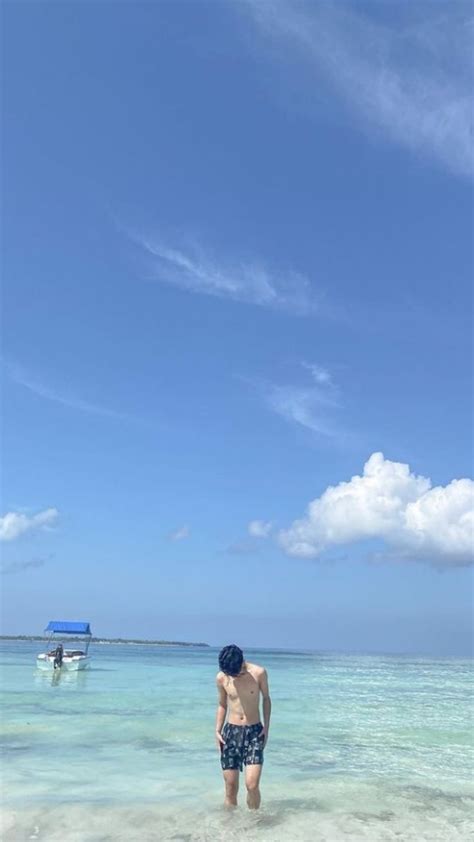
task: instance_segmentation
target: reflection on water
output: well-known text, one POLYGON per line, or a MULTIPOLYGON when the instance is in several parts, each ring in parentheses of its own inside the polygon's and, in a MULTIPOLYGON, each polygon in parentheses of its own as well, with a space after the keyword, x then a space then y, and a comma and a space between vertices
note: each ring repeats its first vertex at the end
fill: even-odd
POLYGON ((59 669, 53 670, 44 670, 36 669, 34 673, 34 681, 37 686, 58 686, 60 683, 62 686, 77 687, 83 690, 87 679, 88 669, 83 670, 69 671, 59 669))

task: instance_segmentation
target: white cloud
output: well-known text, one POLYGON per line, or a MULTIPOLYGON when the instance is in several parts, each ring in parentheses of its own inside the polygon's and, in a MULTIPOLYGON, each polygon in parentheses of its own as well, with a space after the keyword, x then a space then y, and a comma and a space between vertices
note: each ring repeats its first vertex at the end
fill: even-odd
POLYGON ((273 523, 268 521, 258 520, 252 520, 248 525, 248 532, 252 537, 259 538, 265 538, 269 536, 273 527, 273 523))
POLYGON ((173 541, 180 541, 186 539, 190 536, 190 528, 186 525, 181 526, 183 527, 178 528, 170 533, 169 534, 169 539, 173 541))
POLYGON ((271 43, 278 37, 291 43, 310 71, 315 91, 315 108, 320 101, 322 83, 326 80, 330 86, 361 119, 362 124, 382 129, 391 140, 411 149, 427 153, 452 170, 462 175, 473 176, 472 126, 472 12, 460 4, 446 11, 441 3, 438 14, 433 14, 432 5, 404 4, 397 7, 397 13, 383 24, 357 11, 357 4, 323 2, 303 3, 290 0, 249 0, 246 4, 255 23, 271 43))
POLYGON ((291 271, 282 274, 272 273, 259 262, 242 262, 218 260, 205 253, 201 247, 194 245, 186 250, 170 247, 157 238, 141 236, 130 234, 131 238, 145 251, 150 261, 152 277, 158 281, 176 286, 188 291, 287 311, 299 315, 308 315, 318 310, 318 302, 309 280, 302 275, 291 271))
POLYGON ((26 532, 37 529, 51 527, 56 520, 59 514, 58 510, 54 508, 49 508, 32 516, 19 512, 9 512, 0 517, 0 540, 5 541, 14 540, 26 532))
POLYGON ((318 434, 330 437, 344 435, 334 420, 334 412, 340 408, 339 390, 334 383, 330 374, 326 369, 316 364, 302 363, 303 368, 311 373, 311 382, 304 385, 296 384, 286 384, 282 385, 271 383, 256 384, 261 389, 265 402, 269 408, 286 420, 300 425, 318 434))
POLYGON ((454 480, 446 486, 432 488, 430 479, 410 473, 409 465, 386 460, 382 453, 373 453, 365 465, 363 475, 327 488, 321 496, 310 503, 304 518, 295 521, 290 528, 279 533, 279 543, 289 555, 309 558, 316 557, 329 547, 374 538, 380 539, 401 558, 428 561, 436 565, 459 565, 472 563, 474 559, 474 482, 469 479, 454 480))

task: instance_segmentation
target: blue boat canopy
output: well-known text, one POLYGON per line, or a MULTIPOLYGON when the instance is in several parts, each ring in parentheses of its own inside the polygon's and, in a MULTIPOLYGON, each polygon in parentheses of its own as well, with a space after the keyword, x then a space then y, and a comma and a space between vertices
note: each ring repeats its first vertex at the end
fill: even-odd
POLYGON ((45 630, 47 632, 54 632, 66 634, 76 634, 91 635, 90 624, 87 622, 79 622, 57 621, 50 621, 45 630))

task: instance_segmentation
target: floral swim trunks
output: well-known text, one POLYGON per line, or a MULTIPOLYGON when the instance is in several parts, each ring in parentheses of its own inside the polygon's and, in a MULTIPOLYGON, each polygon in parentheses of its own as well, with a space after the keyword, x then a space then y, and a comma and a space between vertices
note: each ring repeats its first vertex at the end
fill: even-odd
POLYGON ((263 764, 264 743, 264 730, 262 724, 258 723, 249 726, 245 725, 234 725, 226 722, 222 731, 222 736, 225 742, 221 749, 221 765, 223 770, 238 770, 242 771, 243 765, 259 765, 263 764))

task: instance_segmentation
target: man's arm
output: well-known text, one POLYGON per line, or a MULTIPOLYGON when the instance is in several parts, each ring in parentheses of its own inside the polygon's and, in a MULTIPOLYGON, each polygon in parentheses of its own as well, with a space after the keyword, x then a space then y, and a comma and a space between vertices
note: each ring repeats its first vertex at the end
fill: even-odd
POLYGON ((271 711, 271 701, 268 682, 268 676, 266 670, 263 668, 259 681, 260 690, 262 694, 265 740, 265 746, 268 739, 270 725, 271 711))
POLYGON ((225 742, 222 736, 222 729, 225 721, 227 709, 227 694, 223 686, 221 675, 217 675, 216 684, 218 692, 218 703, 216 715, 216 743, 219 750, 221 750, 225 742))

